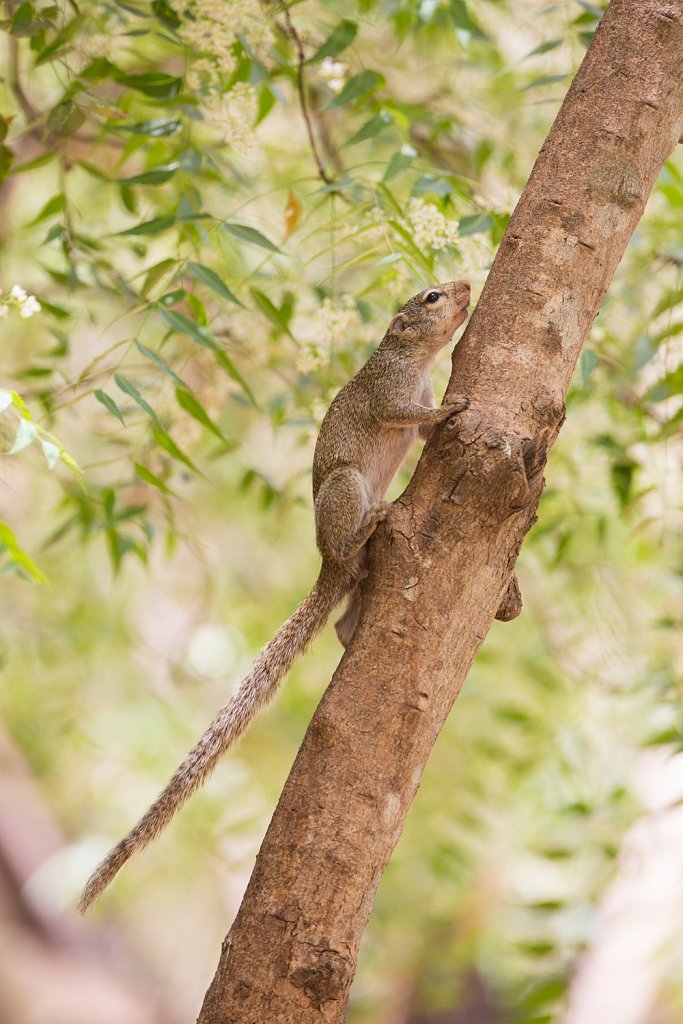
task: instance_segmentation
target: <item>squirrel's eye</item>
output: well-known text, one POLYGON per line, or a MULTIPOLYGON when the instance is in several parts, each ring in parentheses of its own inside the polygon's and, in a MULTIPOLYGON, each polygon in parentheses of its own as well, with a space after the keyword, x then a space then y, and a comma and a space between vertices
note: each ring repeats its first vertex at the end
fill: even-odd
POLYGON ((441 296, 439 292, 435 291, 431 291, 426 297, 425 301, 428 303, 433 304, 437 302, 441 296))

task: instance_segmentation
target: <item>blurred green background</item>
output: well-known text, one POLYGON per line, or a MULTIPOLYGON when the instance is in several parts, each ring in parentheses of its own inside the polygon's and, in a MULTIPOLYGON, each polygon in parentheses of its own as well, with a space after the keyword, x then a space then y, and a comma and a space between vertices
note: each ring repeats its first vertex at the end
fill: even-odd
MULTIPOLYGON (((428 283, 466 276, 478 295, 517 198, 603 10, 591 3, 494 0, 308 0, 286 7, 254 0, 92 3, 5 3, 0 118, 1 215, 0 566, 2 573, 0 859, 0 980, 7 1020, 77 1023, 79 1010, 59 1003, 56 964, 82 945, 157 1017, 139 1016, 90 991, 88 1021, 194 1020, 298 744, 341 652, 331 626, 292 672, 280 696, 162 838, 126 868, 87 925, 77 924, 71 907, 95 860, 138 819, 261 647, 307 592, 317 573, 309 474, 316 429, 330 400, 378 342, 395 307, 428 283), (29 957, 31 941, 45 954, 24 984, 14 958, 29 957)), ((495 1024, 499 1021, 644 1024, 676 1024, 683 1019, 683 776, 681 535, 683 384, 683 159, 679 152, 665 167, 582 354, 568 400, 568 419, 549 463, 539 517, 519 560, 525 613, 510 625, 495 623, 434 751, 405 831, 380 887, 348 1009, 348 1024, 495 1024)), ((433 375, 440 395, 449 374, 446 352, 433 375)), ((417 451, 391 493, 399 493, 413 469, 417 451)), ((67 986, 77 1007, 79 982, 67 986)))

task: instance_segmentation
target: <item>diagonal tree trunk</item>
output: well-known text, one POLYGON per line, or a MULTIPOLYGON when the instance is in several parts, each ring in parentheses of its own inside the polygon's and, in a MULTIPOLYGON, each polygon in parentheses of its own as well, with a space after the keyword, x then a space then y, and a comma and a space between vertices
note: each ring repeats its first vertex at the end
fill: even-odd
POLYGON ((264 841, 240 911, 223 946, 219 966, 199 1017, 200 1024, 298 1024, 342 1021, 361 937, 380 877, 399 836, 429 753, 507 589, 522 540, 535 518, 545 456, 563 420, 565 394, 583 342, 661 167, 683 133, 683 0, 612 0, 539 156, 502 243, 479 304, 454 355, 450 392, 469 396, 470 409, 439 429, 428 445, 412 481, 372 543, 362 616, 357 632, 313 718, 264 841))

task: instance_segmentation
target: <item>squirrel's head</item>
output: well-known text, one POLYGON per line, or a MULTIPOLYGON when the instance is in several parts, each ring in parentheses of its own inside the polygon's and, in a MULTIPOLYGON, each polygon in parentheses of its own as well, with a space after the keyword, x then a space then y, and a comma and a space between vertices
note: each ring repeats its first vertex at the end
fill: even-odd
POLYGON ((466 320, 471 291, 469 282, 461 281, 453 281, 428 288, 409 299, 393 318, 388 328, 386 338, 394 340, 403 347, 415 348, 428 355, 434 355, 451 340, 454 331, 466 320))

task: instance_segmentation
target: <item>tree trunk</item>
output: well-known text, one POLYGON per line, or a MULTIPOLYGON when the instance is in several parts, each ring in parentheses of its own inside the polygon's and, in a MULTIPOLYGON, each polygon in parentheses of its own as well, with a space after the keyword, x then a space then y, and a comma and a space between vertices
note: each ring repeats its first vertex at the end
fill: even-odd
POLYGON ((431 749, 506 592, 523 538, 535 518, 546 452, 562 423, 566 391, 582 344, 660 170, 683 132, 683 0, 612 0, 543 148, 502 242, 480 302, 454 355, 449 393, 467 395, 471 407, 438 430, 429 443, 411 483, 370 545, 370 570, 359 627, 311 723, 262 846, 242 906, 222 949, 219 966, 200 1013, 199 1024, 300 1024, 342 1021, 362 933, 369 917, 377 884, 398 838, 431 749))

